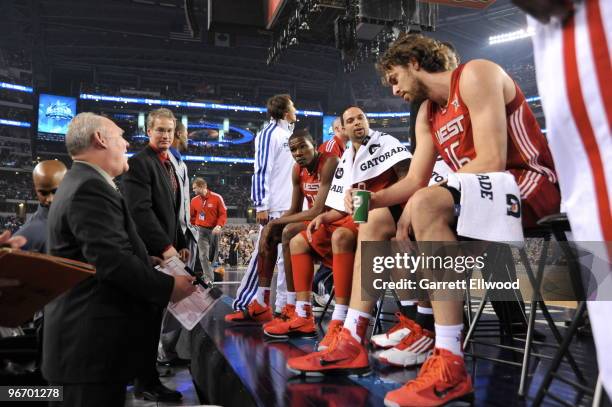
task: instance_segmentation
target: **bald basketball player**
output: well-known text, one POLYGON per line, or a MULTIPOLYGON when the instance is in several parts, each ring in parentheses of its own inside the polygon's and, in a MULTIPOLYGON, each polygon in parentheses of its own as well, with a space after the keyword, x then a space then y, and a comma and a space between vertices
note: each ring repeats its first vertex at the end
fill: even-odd
POLYGON ((47 221, 48 213, 58 187, 67 171, 66 167, 61 161, 55 160, 46 160, 41 162, 33 169, 33 180, 34 188, 39 204, 38 209, 26 223, 16 232, 15 236, 22 236, 28 240, 22 248, 24 250, 46 253, 47 227, 47 221))

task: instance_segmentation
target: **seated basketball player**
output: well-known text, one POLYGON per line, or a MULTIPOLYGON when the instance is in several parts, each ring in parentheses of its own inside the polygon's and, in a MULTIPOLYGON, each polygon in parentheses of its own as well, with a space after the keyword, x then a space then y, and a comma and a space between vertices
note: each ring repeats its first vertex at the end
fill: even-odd
MULTIPOLYGON (((433 346, 433 341, 422 339, 422 330, 409 329, 416 323, 421 328, 433 331, 433 312, 430 301, 417 302, 414 298, 414 293, 410 293, 409 290, 396 290, 396 295, 400 301, 396 324, 390 328, 387 332, 372 336, 371 343, 377 347, 387 349, 377 355, 382 362, 402 367, 412 366, 422 362, 433 346)), ((415 152, 416 140, 415 126, 417 113, 422 101, 411 101, 410 106, 411 113, 409 131, 409 136, 411 152, 415 152)), ((437 184, 442 181, 451 170, 444 162, 441 157, 438 157, 429 185, 437 184)), ((453 70, 459 65, 460 57, 452 44, 448 42, 441 42, 448 59, 448 69, 453 70)))
MULTIPOLYGON (((288 244, 289 240, 298 233, 306 228, 307 223, 323 211, 325 202, 338 161, 337 157, 330 153, 317 151, 312 137, 307 130, 297 130, 288 138, 289 148, 296 163, 292 172, 292 181, 293 185, 291 207, 281 217, 269 221, 263 230, 260 238, 258 270, 259 285, 269 288, 276 263, 278 244, 283 240, 288 244), (302 211, 304 199, 306 200, 309 209, 302 211)), ((274 326, 279 322, 288 320, 294 314, 295 306, 295 293, 290 265, 289 261, 285 261, 285 273, 287 284, 287 304, 283 307, 280 316, 265 324, 264 328, 274 326)), ((262 323, 252 313, 239 311, 226 318, 227 322, 238 323, 262 323)), ((264 309, 269 300, 265 298, 265 304, 261 304, 253 309, 264 309)), ((289 257, 288 247, 284 247, 283 255, 289 257)))
MULTIPOLYGON (((440 42, 418 35, 404 35, 394 42, 378 64, 385 79, 393 88, 394 94, 408 101, 423 100, 416 122, 417 145, 408 175, 393 186, 372 195, 370 221, 360 231, 359 240, 380 240, 379 229, 393 222, 379 214, 386 206, 408 201, 397 227, 397 239, 407 240, 410 229, 418 241, 454 241, 460 236, 489 241, 517 241, 523 238, 522 227, 534 226, 539 218, 558 212, 560 199, 554 168, 547 143, 519 87, 498 65, 486 60, 473 60, 450 72, 440 42), (448 175, 448 184, 422 188, 427 184, 438 153, 456 173, 448 175), (477 174, 483 178, 494 193, 482 192, 477 174)), ((472 383, 465 369, 461 344, 463 308, 463 301, 433 301, 435 324, 435 350, 422 367, 417 378, 404 386, 387 394, 385 404, 389 406, 419 405, 438 406, 455 400, 473 397, 472 383)), ((289 360, 288 367, 304 372, 340 372, 363 371, 368 367, 367 352, 362 342, 369 322, 372 303, 353 296, 345 325, 335 346, 324 351, 289 360)), ((360 265, 357 261, 354 276, 360 276, 360 265)), ((352 203, 346 198, 347 209, 352 209, 352 203)))
MULTIPOLYGON (((346 213, 343 202, 345 189, 360 185, 370 191, 377 191, 387 187, 395 182, 405 174, 409 164, 410 155, 398 140, 386 134, 371 130, 365 113, 359 107, 350 107, 343 112, 341 118, 345 134, 351 139, 351 147, 344 152, 335 174, 333 183, 325 204, 330 208, 311 222, 306 232, 301 233, 292 239, 290 244, 292 268, 297 295, 296 310, 297 316, 283 325, 278 325, 272 332, 266 331, 267 335, 288 336, 311 336, 316 333, 311 308, 310 301, 313 272, 313 255, 318 256, 326 264, 332 266, 336 303, 326 336, 319 345, 319 349, 327 348, 341 328, 345 318, 351 294, 352 275, 357 228, 350 214, 346 213)), ((398 219, 402 208, 398 205, 391 208, 386 209, 392 219, 392 212, 398 219)))
MULTIPOLYGON (((287 284, 287 303, 278 316, 272 322, 286 321, 292 317, 295 312, 295 288, 293 282, 293 276, 291 272, 291 254, 289 248, 289 241, 296 235, 306 228, 307 222, 289 223, 283 227, 281 237, 281 242, 285 267, 285 276, 287 284)), ((330 154, 338 158, 342 157, 348 138, 344 135, 342 125, 338 116, 333 123, 334 136, 320 145, 316 150, 320 153, 330 154)), ((317 191, 313 189, 317 183, 308 182, 309 185, 305 186, 303 193, 306 194, 306 190, 316 195, 317 191)), ((267 275, 273 271, 264 271, 274 266, 270 261, 261 273, 267 275)), ((308 199, 309 210, 312 202, 308 199)), ((268 230, 263 232, 269 233, 268 230)))

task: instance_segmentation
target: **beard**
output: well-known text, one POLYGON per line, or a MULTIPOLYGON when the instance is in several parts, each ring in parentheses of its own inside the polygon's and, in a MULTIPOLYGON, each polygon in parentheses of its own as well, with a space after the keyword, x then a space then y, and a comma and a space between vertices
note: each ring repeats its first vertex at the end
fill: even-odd
POLYGON ((414 90, 410 92, 410 102, 413 103, 419 104, 423 102, 428 99, 428 89, 424 83, 419 79, 415 79, 414 90))

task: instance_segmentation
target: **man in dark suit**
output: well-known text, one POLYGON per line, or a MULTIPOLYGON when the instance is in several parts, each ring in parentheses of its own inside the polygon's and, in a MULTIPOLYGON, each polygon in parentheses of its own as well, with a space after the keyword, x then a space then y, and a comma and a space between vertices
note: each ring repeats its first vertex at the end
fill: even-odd
POLYGON ((48 219, 48 250, 50 254, 93 264, 96 268, 96 274, 83 281, 45 307, 43 358, 42 370, 45 377, 51 384, 64 386, 64 406, 120 406, 124 405, 126 384, 143 365, 143 344, 151 341, 151 331, 144 328, 150 324, 152 306, 160 307, 171 301, 179 301, 194 292, 191 277, 172 277, 155 271, 122 196, 116 189, 113 178, 129 169, 124 155, 128 144, 122 137, 123 131, 108 119, 91 113, 81 113, 71 121, 66 138, 67 148, 74 162, 57 191, 48 219))
POLYGON ((36 196, 39 202, 37 210, 19 230, 15 234, 15 236, 24 236, 27 241, 22 250, 32 251, 42 253, 46 253, 47 226, 47 221, 49 209, 53 201, 55 193, 67 170, 66 166, 60 161, 56 160, 45 160, 38 163, 33 170, 33 183, 36 196))
MULTIPOLYGON (((149 255, 166 259, 176 256, 187 262, 191 253, 186 248, 186 239, 179 222, 179 214, 183 198, 180 187, 180 181, 172 164, 169 150, 173 142, 176 120, 170 109, 160 108, 150 112, 147 118, 147 133, 149 137, 149 145, 129 159, 129 170, 123 178, 122 188, 128 206, 137 226, 138 232, 145 244, 149 255)), ((157 310, 150 329, 156 334, 154 341, 147 345, 150 355, 146 362, 150 366, 137 377, 135 392, 136 397, 156 401, 174 401, 182 399, 181 393, 167 388, 161 384, 156 366, 159 339, 163 314, 163 306, 157 310)))

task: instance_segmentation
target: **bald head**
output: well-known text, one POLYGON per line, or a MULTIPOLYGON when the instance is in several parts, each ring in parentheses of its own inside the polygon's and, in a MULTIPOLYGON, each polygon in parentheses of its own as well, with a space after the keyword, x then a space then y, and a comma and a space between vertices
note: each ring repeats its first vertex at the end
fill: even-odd
POLYGON ((333 122, 333 127, 334 135, 341 138, 344 141, 345 145, 349 138, 345 133, 344 130, 341 117, 336 117, 333 122))
POLYGON ((46 160, 41 162, 33 169, 33 182, 37 198, 42 206, 48 207, 52 202, 57 189, 67 171, 66 166, 61 161, 55 160, 46 160))

